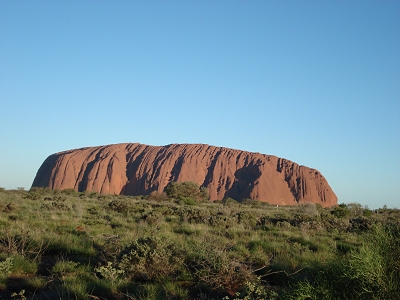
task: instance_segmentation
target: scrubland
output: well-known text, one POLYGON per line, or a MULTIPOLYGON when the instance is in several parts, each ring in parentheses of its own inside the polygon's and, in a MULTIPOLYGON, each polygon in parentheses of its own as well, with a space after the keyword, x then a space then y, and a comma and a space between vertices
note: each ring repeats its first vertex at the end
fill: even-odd
POLYGON ((384 208, 372 211, 355 203, 325 209, 313 203, 290 207, 279 207, 258 201, 245 199, 240 203, 232 199, 212 202, 172 193, 166 194, 153 193, 146 197, 138 196, 102 195, 90 192, 80 193, 70 189, 61 191, 33 187, 30 191, 0 189, 0 299, 267 299, 400 299, 400 210, 384 208))

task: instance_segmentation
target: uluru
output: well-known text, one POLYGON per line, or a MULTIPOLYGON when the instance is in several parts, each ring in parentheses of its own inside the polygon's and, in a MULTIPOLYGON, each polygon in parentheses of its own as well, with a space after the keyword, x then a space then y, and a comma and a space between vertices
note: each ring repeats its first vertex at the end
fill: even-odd
POLYGON ((305 203, 315 203, 325 207, 337 206, 337 197, 322 174, 318 170, 297 164, 289 160, 269 155, 201 144, 172 144, 164 146, 153 146, 136 143, 117 144, 68 150, 50 155, 43 163, 39 169, 33 182, 32 187, 46 187, 59 190, 71 188, 81 192, 86 191, 92 191, 104 194, 139 195, 147 195, 154 191, 163 192, 166 186, 171 182, 193 181, 209 190, 210 200, 220 200, 229 197, 240 201, 244 199, 252 199, 279 205, 295 205, 305 203))

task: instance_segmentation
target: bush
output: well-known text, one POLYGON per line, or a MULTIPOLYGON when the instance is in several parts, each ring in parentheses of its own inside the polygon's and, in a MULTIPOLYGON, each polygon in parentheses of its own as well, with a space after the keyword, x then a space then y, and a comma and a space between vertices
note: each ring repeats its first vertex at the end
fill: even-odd
POLYGON ((225 206, 235 206, 239 204, 239 202, 232 198, 228 197, 226 199, 225 197, 222 201, 222 204, 225 206))
POLYGON ((167 185, 165 190, 168 197, 174 199, 179 199, 179 200, 187 198, 191 198, 197 201, 204 201, 209 199, 208 190, 204 187, 200 187, 197 183, 189 181, 179 183, 177 182, 172 182, 167 185))
POLYGON ((77 267, 80 264, 78 263, 61 258, 55 264, 52 269, 52 273, 53 273, 60 277, 67 275, 67 274, 75 272, 77 267))
POLYGON ((188 197, 180 197, 177 201, 178 204, 189 205, 196 205, 198 203, 194 198, 188 197))
POLYGON ((34 193, 42 195, 42 196, 46 194, 51 194, 59 192, 57 190, 53 190, 49 188, 43 187, 31 187, 29 191, 29 193, 34 193))
POLYGON ((180 269, 183 262, 183 257, 181 252, 174 244, 162 239, 155 237, 143 237, 132 242, 119 254, 119 269, 122 270, 133 278, 141 280, 149 280, 162 279, 177 272, 180 269))
POLYGON ((370 232, 365 235, 365 243, 358 251, 354 250, 342 259, 336 259, 323 264, 319 262, 315 262, 309 271, 306 279, 299 282, 295 285, 288 299, 400 299, 400 263, 398 259, 400 255, 400 238, 397 231, 391 228, 378 225, 370 232))
POLYGON ((9 213, 15 210, 16 208, 15 204, 11 203, 9 203, 5 205, 3 209, 2 207, 2 212, 9 213))
POLYGON ((107 262, 107 265, 105 266, 101 266, 97 268, 95 268, 95 271, 101 274, 102 277, 109 281, 113 282, 117 280, 119 276, 123 275, 125 270, 114 268, 112 262, 107 262))
POLYGON ((33 191, 29 191, 25 196, 25 198, 32 200, 38 200, 42 198, 42 195, 40 193, 33 191))
POLYGON ((158 212, 152 211, 148 213, 144 213, 142 216, 142 218, 148 225, 152 226, 157 225, 164 221, 165 220, 164 216, 160 213, 158 212))
POLYGON ((148 200, 155 201, 159 202, 167 200, 167 196, 165 192, 160 193, 157 191, 153 191, 145 198, 148 200))
POLYGON ((331 213, 333 215, 337 218, 341 218, 345 217, 350 214, 350 213, 349 209, 348 209, 346 204, 340 204, 340 205, 335 207, 331 213))
POLYGON ((301 213, 308 215, 312 217, 320 215, 319 214, 319 212, 315 203, 305 203, 303 204, 302 204, 298 207, 298 211, 301 213))
POLYGON ((128 204, 126 201, 120 200, 112 200, 109 204, 108 202, 107 208, 109 209, 120 213, 127 212, 128 208, 128 204))
POLYGON ((247 282, 254 282, 256 278, 249 265, 234 258, 230 257, 227 249, 215 249, 217 250, 204 252, 200 251, 198 257, 191 263, 196 271, 196 276, 200 283, 210 287, 214 290, 233 296, 242 288, 244 287, 247 282))
POLYGON ((345 265, 347 269, 347 277, 352 283, 351 287, 355 294, 359 295, 360 298, 383 299, 400 299, 400 264, 399 260, 400 252, 400 237, 392 228, 379 225, 366 235, 366 243, 361 247, 359 252, 352 252, 348 262, 345 265))
POLYGON ((13 266, 13 259, 12 257, 8 257, 5 261, 0 262, 0 276, 7 276, 10 272, 10 271, 13 266))
POLYGON ((252 282, 248 281, 245 284, 246 288, 244 292, 240 294, 234 300, 266 300, 264 299, 273 300, 278 299, 278 295, 275 291, 271 290, 267 290, 262 284, 260 279, 258 278, 257 280, 252 282))
POLYGON ((69 188, 62 190, 61 193, 68 195, 74 196, 79 194, 75 189, 71 188, 69 188))
POLYGON ((368 209, 364 209, 363 214, 363 216, 368 217, 370 217, 372 215, 372 211, 368 209))

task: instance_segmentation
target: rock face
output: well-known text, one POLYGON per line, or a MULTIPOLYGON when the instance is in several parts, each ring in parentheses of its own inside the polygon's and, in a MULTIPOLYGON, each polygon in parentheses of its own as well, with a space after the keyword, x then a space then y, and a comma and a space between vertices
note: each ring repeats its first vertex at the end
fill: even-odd
POLYGON ((200 144, 173 144, 165 146, 151 146, 134 143, 127 143, 70 150, 50 155, 44 162, 38 171, 32 186, 59 189, 73 188, 78 191, 93 191, 105 194, 146 195, 153 191, 162 192, 168 183, 174 181, 178 182, 192 181, 208 188, 211 200, 219 200, 230 197, 240 201, 245 198, 253 199, 281 205, 293 205, 310 202, 319 204, 325 207, 337 205, 337 198, 324 177, 317 170, 302 166, 288 160, 274 156, 200 144))

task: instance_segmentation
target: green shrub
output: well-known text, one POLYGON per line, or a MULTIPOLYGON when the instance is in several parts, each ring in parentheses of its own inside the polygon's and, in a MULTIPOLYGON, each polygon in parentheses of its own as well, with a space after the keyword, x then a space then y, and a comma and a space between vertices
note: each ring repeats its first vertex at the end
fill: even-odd
POLYGON ((165 218, 164 217, 161 213, 154 211, 150 211, 152 212, 144 213, 143 212, 142 218, 147 224, 153 226, 158 225, 162 222, 163 222, 165 218))
POLYGON ((201 255, 196 260, 191 262, 192 266, 196 270, 195 275, 201 285, 203 284, 215 290, 232 296, 245 286, 246 282, 253 282, 256 278, 249 265, 239 260, 229 256, 229 252, 225 249, 218 250, 208 252, 205 256, 201 255))
POLYGON ((20 230, 19 232, 15 232, 10 230, 4 230, 0 232, 0 251, 12 255, 20 255, 24 257, 28 257, 34 260, 38 260, 47 246, 43 240, 35 239, 31 236, 28 230, 20 230))
POLYGON ((298 210, 300 213, 305 214, 312 217, 319 216, 319 214, 320 214, 316 204, 314 203, 304 203, 300 205, 299 204, 298 210))
POLYGON ((400 299, 400 264, 398 258, 400 254, 400 240, 397 230, 382 226, 376 226, 372 231, 365 234, 365 244, 357 251, 351 251, 344 258, 332 260, 324 264, 316 261, 308 272, 307 278, 298 282, 293 288, 288 299, 400 299))
POLYGON ((181 267, 183 260, 182 252, 178 249, 176 245, 164 239, 153 237, 143 237, 132 242, 122 250, 119 256, 119 268, 135 279, 147 280, 162 279, 177 272, 181 267))
POLYGON ((58 290, 59 294, 59 299, 68 299, 85 300, 89 299, 89 290, 87 282, 81 278, 76 276, 67 276, 63 278, 62 283, 61 289, 58 290))
POLYGON ((160 202, 163 201, 167 200, 167 194, 164 192, 160 193, 157 191, 152 191, 146 198, 147 200, 160 202))
POLYGON ((29 191, 29 192, 41 194, 39 195, 52 194, 58 191, 54 190, 53 190, 49 188, 43 187, 31 187, 29 191))
POLYGON ((117 200, 112 200, 112 201, 108 203, 107 208, 114 211, 121 213, 126 213, 129 207, 127 202, 126 201, 115 199, 117 200))
POLYGON ((208 209, 201 207, 182 207, 179 211, 180 222, 199 223, 208 223, 209 218, 211 213, 208 209))
POLYGON ((225 197, 222 201, 222 204, 225 206, 235 206, 239 204, 240 203, 236 200, 232 198, 228 197, 226 199, 225 197))
POLYGON ((239 224, 242 224, 247 227, 252 229, 255 228, 258 222, 257 216, 255 216, 255 214, 251 212, 241 212, 239 213, 238 214, 238 220, 239 224))
POLYGON ((196 233, 196 230, 189 226, 190 225, 185 223, 183 224, 182 224, 174 230, 175 233, 189 235, 196 233))
POLYGON ((76 268, 78 267, 79 263, 71 261, 62 258, 60 259, 59 259, 53 267, 52 270, 53 273, 58 275, 60 277, 76 272, 76 268))
POLYGON ((342 254, 346 254, 357 249, 357 246, 351 243, 344 241, 337 241, 336 245, 336 249, 342 254))
POLYGON ((338 218, 343 218, 350 214, 350 213, 349 209, 348 209, 346 204, 340 204, 340 205, 335 207, 331 212, 331 214, 338 218))
POLYGON ((189 294, 188 290, 183 287, 178 283, 174 281, 168 281, 159 285, 161 299, 173 299, 180 300, 189 299, 189 294))
POLYGON ((107 265, 105 265, 95 268, 95 271, 99 273, 104 278, 110 282, 112 283, 116 282, 119 278, 121 276, 126 272, 122 269, 114 268, 112 262, 107 262, 107 265))
POLYGON ((177 201, 178 204, 185 205, 196 205, 197 203, 197 201, 193 198, 189 197, 185 197, 181 196, 177 201))
POLYGON ((369 217, 373 214, 372 211, 368 209, 364 209, 363 212, 363 216, 368 217, 369 217))
POLYGON ((204 187, 200 187, 197 183, 189 181, 183 182, 171 182, 166 186, 165 191, 168 197, 172 199, 178 199, 189 198, 193 199, 197 201, 204 201, 209 199, 208 190, 204 187))
POLYGON ((362 215, 364 210, 361 205, 362 204, 356 203, 351 203, 347 204, 347 209, 348 209, 351 216, 353 217, 357 217, 362 215))
POLYGON ((0 277, 6 276, 10 273, 11 269, 13 266, 13 258, 11 257, 9 257, 5 260, 0 262, 0 277))
POLYGON ((400 299, 400 265, 399 261, 400 253, 400 238, 397 232, 391 228, 378 225, 370 232, 365 236, 365 244, 361 247, 359 252, 352 252, 348 262, 346 262, 347 273, 346 276, 352 283, 352 290, 360 297, 370 297, 374 299, 400 299))
POLYGON ((33 261, 27 257, 24 257, 20 255, 15 255, 14 257, 12 270, 11 271, 12 274, 28 274, 33 275, 37 273, 38 269, 38 265, 36 261, 33 261))
POLYGON ((28 192, 25 196, 26 199, 34 200, 38 200, 42 198, 42 195, 39 193, 32 191, 28 192))
POLYGON ((271 289, 267 289, 266 287, 261 284, 260 278, 258 278, 252 282, 248 280, 245 284, 245 291, 241 293, 236 293, 237 297, 233 299, 236 300, 266 300, 264 299, 273 300, 278 299, 278 295, 275 291, 271 289))
POLYGON ((9 213, 15 210, 16 210, 16 206, 15 204, 10 202, 11 203, 7 203, 2 209, 2 212, 7 213, 9 213))
POLYGON ((78 195, 78 192, 74 189, 72 188, 69 188, 62 190, 61 193, 72 196, 78 195))

